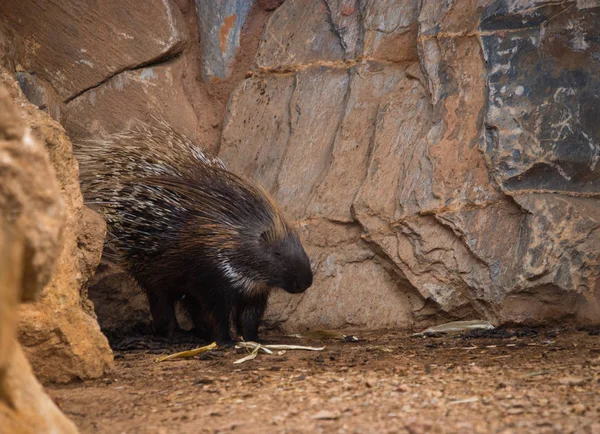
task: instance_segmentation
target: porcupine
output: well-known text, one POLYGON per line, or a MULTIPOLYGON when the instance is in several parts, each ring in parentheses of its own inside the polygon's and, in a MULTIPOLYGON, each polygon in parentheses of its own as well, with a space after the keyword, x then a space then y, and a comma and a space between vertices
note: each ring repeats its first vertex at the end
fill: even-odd
POLYGON ((196 146, 185 136, 177 132, 161 119, 156 119, 152 125, 141 122, 126 132, 88 140, 75 144, 75 153, 80 165, 82 191, 86 202, 104 215, 108 226, 107 247, 116 253, 117 262, 134 278, 147 295, 155 331, 164 337, 179 331, 175 313, 175 302, 183 296, 197 331, 203 331, 209 324, 210 338, 225 346, 231 345, 230 322, 232 318, 238 333, 246 340, 258 341, 258 327, 264 313, 271 288, 278 287, 290 293, 301 293, 312 285, 313 276, 309 260, 295 230, 266 191, 242 177, 228 171, 222 161, 196 146))

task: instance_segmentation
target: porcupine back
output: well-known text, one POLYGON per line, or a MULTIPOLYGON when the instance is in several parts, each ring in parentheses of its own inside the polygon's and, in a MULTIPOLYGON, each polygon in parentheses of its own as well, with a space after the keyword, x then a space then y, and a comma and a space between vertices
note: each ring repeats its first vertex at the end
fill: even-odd
POLYGON ((227 170, 221 160, 196 146, 186 137, 176 132, 164 120, 158 120, 152 125, 138 122, 136 127, 125 133, 112 134, 99 139, 87 140, 75 145, 75 154, 80 164, 81 185, 86 202, 105 216, 109 227, 108 247, 117 254, 112 257, 127 268, 156 254, 160 254, 162 263, 181 267, 181 255, 188 248, 197 247, 197 243, 209 243, 208 248, 214 247, 215 251, 223 248, 234 249, 242 243, 246 234, 269 227, 271 237, 283 237, 291 230, 275 204, 263 190, 227 170))

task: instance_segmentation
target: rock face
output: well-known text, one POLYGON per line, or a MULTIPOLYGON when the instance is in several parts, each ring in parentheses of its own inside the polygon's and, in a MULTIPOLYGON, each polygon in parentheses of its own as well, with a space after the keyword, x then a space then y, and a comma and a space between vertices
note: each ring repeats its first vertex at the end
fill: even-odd
POLYGON ((484 317, 494 321, 538 323, 571 319, 583 323, 600 321, 600 263, 597 252, 600 242, 600 207, 598 186, 600 134, 593 120, 599 115, 597 30, 600 26, 600 5, 579 2, 489 1, 479 8, 471 2, 403 1, 357 2, 288 0, 272 14, 257 53, 254 76, 242 83, 232 95, 219 153, 232 169, 260 180, 304 227, 306 241, 316 269, 316 285, 300 298, 279 294, 270 317, 290 328, 309 326, 409 326, 435 317, 484 317))
MULTIPOLYGON (((20 315, 19 338, 35 372, 42 381, 56 381, 63 382, 78 378, 89 378, 101 376, 112 365, 112 355, 106 339, 101 333, 86 294, 86 283, 94 271, 100 259, 105 231, 104 223, 96 214, 84 207, 78 181, 78 169, 72 153, 71 143, 60 125, 25 100, 17 83, 4 71, 0 76, 0 83, 6 85, 12 98, 21 107, 23 122, 28 128, 29 140, 39 141, 45 146, 51 165, 50 173, 45 172, 30 163, 23 162, 24 167, 31 171, 30 180, 36 182, 35 191, 31 195, 36 201, 16 198, 2 207, 24 220, 24 234, 48 233, 48 229, 39 225, 45 215, 38 216, 29 210, 30 206, 48 205, 50 193, 46 193, 44 189, 60 188, 61 209, 47 209, 45 214, 54 219, 58 216, 65 234, 61 249, 57 250, 53 245, 43 244, 35 250, 38 255, 52 255, 52 261, 56 261, 56 267, 48 284, 34 303, 22 307, 20 315), (52 249, 48 254, 43 248, 52 249)), ((25 272, 26 279, 35 278, 49 280, 50 275, 35 270, 25 272)), ((31 263, 44 267, 45 273, 50 271, 45 265, 48 258, 42 256, 31 263)))
POLYGON ((137 1, 110 0, 101 2, 82 2, 71 0, 52 0, 46 3, 35 0, 5 0, 3 4, 3 19, 18 32, 17 49, 21 65, 26 71, 33 70, 53 87, 63 100, 69 100, 86 90, 96 86, 102 81, 126 69, 131 69, 169 57, 181 50, 186 40, 185 29, 180 13, 169 1, 147 0, 142 8, 137 1))
MULTIPOLYGON (((134 120, 158 113, 205 148, 216 149, 231 169, 262 182, 299 224, 316 271, 314 287, 300 297, 276 293, 268 317, 289 330, 305 327, 416 327, 450 319, 484 318, 497 323, 600 323, 600 182, 599 78, 600 74, 600 3, 596 0, 479 0, 377 0, 195 1, 177 0, 178 10, 169 2, 150 2, 146 10, 130 10, 129 25, 110 15, 111 6, 94 13, 99 28, 88 29, 81 25, 93 9, 74 5, 49 20, 69 20, 73 28, 59 38, 64 50, 55 61, 36 45, 54 47, 46 30, 28 38, 39 21, 19 23, 21 3, 9 1, 8 31, 0 30, 0 47, 6 47, 3 62, 12 62, 29 99, 62 121, 74 139, 121 130, 134 120), (231 95, 224 120, 219 111, 229 96, 224 83, 247 72, 235 70, 253 55, 253 65, 231 95), (258 26, 257 13, 267 20, 256 52, 243 52, 248 30, 258 26), (122 33, 131 36, 115 49, 101 49, 100 39, 122 33), (101 66, 89 69, 80 49, 95 53, 101 66), (75 29, 82 34, 81 41, 71 37, 75 29)), ((122 291, 123 281, 106 271, 99 278, 97 304, 107 328, 134 328, 131 318, 122 320, 123 302, 133 295, 130 307, 139 323, 148 324, 139 292, 122 291)), ((44 14, 68 2, 53 1, 44 14)))
POLYGON ((548 4, 533 10, 515 6, 500 15, 497 11, 508 7, 502 2, 495 2, 484 10, 481 26, 482 31, 491 32, 482 38, 484 53, 492 65, 488 77, 488 109, 485 120, 486 126, 485 151, 493 168, 492 174, 503 189, 519 194, 532 190, 536 192, 597 193, 600 189, 600 149, 597 142, 600 132, 597 120, 600 116, 600 95, 597 90, 600 85, 600 43, 597 39, 600 11, 596 8, 581 10, 568 4, 548 4), (510 29, 510 36, 501 36, 510 29))
POLYGON ((172 0, 153 0, 146 2, 141 9, 136 1, 124 2, 117 1, 84 3, 72 0, 54 0, 47 2, 35 0, 11 1, 3 3, 3 20, 0 26, 0 44, 11 50, 2 63, 15 69, 18 80, 29 101, 46 111, 55 119, 62 122, 73 141, 95 135, 119 131, 129 126, 137 119, 150 121, 152 116, 161 116, 205 146, 212 147, 216 141, 213 125, 217 124, 207 94, 201 89, 189 85, 195 82, 196 68, 196 54, 189 50, 189 33, 184 15, 172 0))
POLYGON ((48 282, 56 266, 56 254, 60 251, 63 232, 64 205, 60 199, 59 189, 49 160, 41 143, 35 140, 20 118, 5 87, 0 85, 0 258, 0 360, 0 425, 4 434, 49 432, 76 433, 76 428, 60 411, 45 393, 33 374, 29 364, 16 340, 18 304, 23 301, 32 301, 48 282))
POLYGON ((168 63, 124 72, 108 80, 96 88, 92 89, 73 100, 66 107, 63 122, 73 141, 109 133, 120 132, 130 127, 134 119, 144 119, 149 121, 148 114, 164 117, 176 128, 191 137, 195 136, 199 127, 197 117, 191 105, 187 103, 185 92, 181 83, 184 65, 180 59, 168 63))

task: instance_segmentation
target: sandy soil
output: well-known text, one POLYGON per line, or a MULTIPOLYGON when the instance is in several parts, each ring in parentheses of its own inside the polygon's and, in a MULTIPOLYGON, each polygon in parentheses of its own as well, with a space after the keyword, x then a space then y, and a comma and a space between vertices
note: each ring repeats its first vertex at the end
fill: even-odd
POLYGON ((521 330, 500 330, 479 334, 413 338, 409 334, 394 331, 358 332, 359 342, 301 339, 274 334, 267 335, 268 343, 278 343, 326 346, 322 352, 287 351, 283 354, 261 354, 255 359, 235 366, 232 362, 245 354, 242 350, 215 351, 193 359, 155 363, 157 355, 191 348, 193 345, 170 345, 150 339, 119 342, 115 371, 101 380, 49 388, 49 393, 84 433, 276 433, 280 432, 401 433, 577 433, 600 434, 600 337, 597 330, 521 330))

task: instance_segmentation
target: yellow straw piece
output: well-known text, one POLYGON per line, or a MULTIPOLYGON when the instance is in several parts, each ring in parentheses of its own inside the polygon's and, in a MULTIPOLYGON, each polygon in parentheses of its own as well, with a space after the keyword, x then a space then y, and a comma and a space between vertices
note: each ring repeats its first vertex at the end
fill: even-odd
POLYGON ((161 362, 174 359, 181 358, 189 358, 207 352, 216 348, 217 346, 216 341, 206 346, 191 350, 181 352, 162 357, 157 359, 156 362, 161 362))

